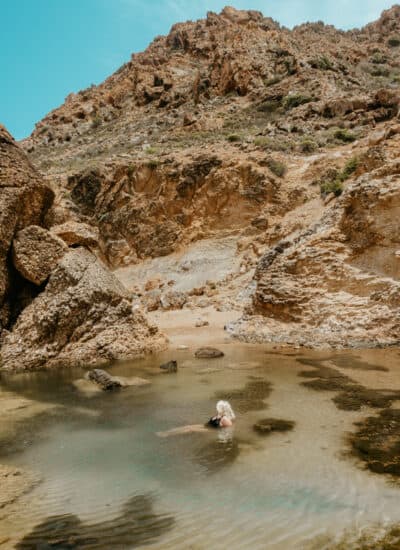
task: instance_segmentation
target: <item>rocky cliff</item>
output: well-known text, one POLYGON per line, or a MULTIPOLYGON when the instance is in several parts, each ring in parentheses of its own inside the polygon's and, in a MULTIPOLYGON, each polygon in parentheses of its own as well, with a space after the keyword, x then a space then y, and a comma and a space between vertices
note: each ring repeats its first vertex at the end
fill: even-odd
POLYGON ((70 238, 63 239, 47 229, 45 219, 52 206, 54 194, 6 130, 0 127, 0 301, 1 368, 12 371, 62 365, 81 365, 94 364, 117 359, 129 358, 161 346, 165 341, 155 327, 150 326, 140 312, 132 309, 132 304, 125 289, 109 271, 90 251, 74 241, 74 248, 69 248, 70 238))
MULTIPOLYGON (((365 28, 344 32, 322 23, 305 24, 289 30, 256 11, 240 11, 226 7, 220 14, 208 13, 207 19, 174 25, 167 37, 157 37, 145 52, 136 55, 102 84, 69 96, 64 104, 40 121, 32 135, 22 143, 32 160, 41 168, 55 192, 55 199, 44 220, 56 237, 79 226, 98 256, 124 280, 129 280, 133 296, 153 310, 172 300, 163 298, 162 292, 189 291, 167 307, 201 308, 207 305, 244 311, 244 318, 228 328, 232 334, 249 340, 311 345, 358 346, 398 343, 398 296, 397 210, 400 80, 400 6, 395 6, 365 28), (211 243, 220 251, 227 238, 236 241, 236 257, 218 268, 199 286, 201 266, 170 262, 194 249, 196 241, 211 243)), ((209 258, 204 258, 203 269, 207 271, 209 258)))

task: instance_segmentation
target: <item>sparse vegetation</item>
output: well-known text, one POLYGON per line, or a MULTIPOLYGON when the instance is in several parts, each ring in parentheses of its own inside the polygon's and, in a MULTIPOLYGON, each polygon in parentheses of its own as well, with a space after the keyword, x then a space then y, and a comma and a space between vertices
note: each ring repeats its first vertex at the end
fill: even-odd
POLYGON ((343 169, 340 174, 340 177, 341 181, 345 181, 347 179, 355 172, 358 167, 360 162, 359 157, 355 156, 355 157, 350 158, 346 163, 343 169))
POLYGON ((301 94, 291 94, 282 99, 282 104, 283 108, 287 111, 297 107, 304 104, 308 103, 312 101, 312 99, 310 96, 306 96, 301 94))
POLYGON ((150 159, 146 164, 147 167, 152 170, 156 169, 159 165, 159 161, 155 159, 150 159))
POLYGON ((357 139, 355 135, 347 129, 343 129, 339 128, 334 133, 334 138, 345 143, 349 143, 353 142, 357 139))
POLYGON ((227 136, 227 140, 232 143, 236 142, 240 142, 242 141, 242 137, 238 134, 231 134, 227 136))
POLYGON ((259 136, 254 139, 254 145, 263 149, 268 149, 272 151, 280 151, 285 152, 289 151, 293 149, 293 144, 288 140, 280 138, 275 138, 264 136, 259 136))
POLYGON ((102 119, 99 115, 95 115, 92 120, 91 126, 93 127, 91 128, 98 128, 102 123, 102 119))
POLYGON ((277 176, 282 178, 286 174, 287 168, 285 164, 280 161, 271 158, 267 160, 267 165, 271 172, 277 176))
POLYGON ((371 63, 376 64, 383 64, 387 62, 387 58, 381 51, 377 51, 371 56, 370 61, 371 63))
POLYGON ((336 196, 340 196, 342 193, 344 188, 343 183, 355 172, 358 167, 360 162, 359 158, 355 156, 349 159, 346 163, 342 170, 338 172, 334 170, 329 171, 327 177, 320 182, 320 188, 321 196, 325 197, 331 193, 332 193, 336 196))
POLYGON ((321 56, 316 58, 312 58, 309 62, 309 63, 313 68, 321 70, 333 70, 334 66, 332 62, 325 56, 321 56))
POLYGON ((324 197, 332 193, 337 197, 341 195, 343 191, 343 183, 336 179, 337 180, 321 182, 320 187, 321 195, 324 197))
POLYGON ((145 154, 150 155, 155 155, 159 153, 159 150, 155 147, 150 146, 145 149, 145 154))
POLYGON ((393 35, 388 39, 387 43, 390 48, 391 46, 391 48, 400 46, 400 35, 393 35))
POLYGON ((267 100, 258 105, 257 110, 258 111, 260 112, 271 113, 277 110, 281 105, 280 101, 278 100, 273 99, 271 100, 267 100))
POLYGON ((318 149, 318 145, 313 139, 309 138, 306 138, 302 139, 299 145, 300 149, 301 152, 306 153, 312 153, 316 151, 318 149))

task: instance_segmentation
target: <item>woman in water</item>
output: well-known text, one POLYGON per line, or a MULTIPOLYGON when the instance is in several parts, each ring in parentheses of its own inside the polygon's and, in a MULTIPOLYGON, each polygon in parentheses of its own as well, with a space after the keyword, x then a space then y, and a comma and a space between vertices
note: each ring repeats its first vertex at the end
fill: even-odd
POLYGON ((216 406, 217 414, 210 419, 206 425, 212 427, 216 428, 223 427, 231 427, 235 419, 235 415, 231 406, 228 401, 219 400, 216 406))
POLYGON ((216 409, 217 414, 211 418, 206 424, 189 425, 176 428, 163 432, 157 432, 157 435, 161 437, 167 437, 173 435, 177 435, 196 432, 202 432, 207 431, 208 428, 225 428, 232 427, 235 419, 235 415, 231 406, 227 401, 221 400, 217 402, 216 409))

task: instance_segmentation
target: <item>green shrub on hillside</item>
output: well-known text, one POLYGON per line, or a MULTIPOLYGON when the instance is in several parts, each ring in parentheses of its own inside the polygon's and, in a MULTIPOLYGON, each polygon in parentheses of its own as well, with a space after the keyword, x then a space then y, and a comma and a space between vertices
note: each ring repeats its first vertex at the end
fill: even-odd
POLYGON ((242 140, 242 137, 238 134, 231 134, 227 136, 227 140, 232 143, 239 142, 243 141, 242 140))
POLYGON ((285 164, 277 160, 271 158, 267 160, 267 165, 269 169, 270 169, 272 173, 279 177, 284 177, 285 173, 286 175, 287 168, 285 164))
POLYGON ((324 197, 331 193, 332 193, 336 196, 340 196, 342 193, 344 188, 343 184, 356 170, 359 165, 359 157, 351 157, 346 163, 342 170, 337 173, 334 169, 330 175, 328 171, 328 178, 320 182, 320 188, 321 196, 324 197))
POLYGON ((356 136, 353 133, 346 129, 337 129, 334 134, 334 138, 343 142, 348 143, 354 142, 356 140, 356 136))
POLYGON ((300 142, 299 146, 301 152, 306 153, 311 153, 315 152, 318 148, 318 145, 313 139, 309 138, 305 138, 300 142))
POLYGON ((282 104, 283 108, 287 111, 291 109, 295 108, 301 105, 308 103, 312 101, 311 97, 300 94, 289 94, 291 95, 287 95, 282 101, 282 104))
POLYGON ((320 57, 309 59, 309 63, 313 68, 321 70, 332 70, 334 67, 333 63, 325 56, 320 56, 320 57))
POLYGON ((263 149, 268 149, 272 151, 278 151, 285 152, 289 151, 293 149, 293 144, 288 140, 278 137, 275 138, 266 136, 259 136, 254 139, 254 145, 263 149))
POLYGON ((388 40, 387 42, 389 47, 396 47, 400 46, 400 35, 392 35, 388 40))

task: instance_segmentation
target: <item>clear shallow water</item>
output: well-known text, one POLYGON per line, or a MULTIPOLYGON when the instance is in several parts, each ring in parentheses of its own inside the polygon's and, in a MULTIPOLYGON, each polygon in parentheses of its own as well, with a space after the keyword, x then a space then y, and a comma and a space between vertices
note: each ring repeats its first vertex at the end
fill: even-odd
MULTIPOLYGON (((72 385, 72 381, 82 377, 82 371, 65 371, 10 377, 3 381, 4 386, 28 397, 58 405, 55 412, 28 425, 15 442, 20 451, 1 458, 6 462, 38 472, 44 480, 21 503, 11 517, 3 518, 0 534, 34 534, 21 548, 50 548, 43 541, 53 540, 53 548, 186 548, 202 549, 249 548, 293 549, 304 548, 316 537, 323 534, 339 535, 347 528, 361 530, 370 524, 400 521, 400 488, 390 485, 386 479, 363 470, 352 457, 347 456, 346 432, 354 429, 353 422, 371 413, 368 409, 358 412, 339 411, 331 401, 332 393, 314 391, 302 386, 298 373, 305 368, 292 356, 267 354, 259 349, 246 346, 227 347, 224 359, 208 361, 193 359, 190 353, 175 353, 180 368, 177 374, 162 374, 157 367, 161 362, 172 357, 171 353, 111 369, 112 374, 143 377, 151 380, 151 385, 88 397, 79 393, 72 385), (214 431, 164 438, 157 437, 156 432, 187 424, 201 423, 213 414, 218 393, 230 389, 238 417, 233 434, 214 431), (294 431, 261 437, 251 429, 255 421, 267 416, 296 421, 294 431), (234 391, 245 389, 240 395, 234 391)), ((394 377, 393 371, 375 373, 381 384, 394 377)))

